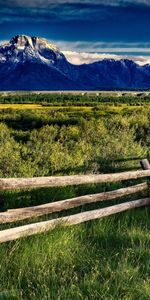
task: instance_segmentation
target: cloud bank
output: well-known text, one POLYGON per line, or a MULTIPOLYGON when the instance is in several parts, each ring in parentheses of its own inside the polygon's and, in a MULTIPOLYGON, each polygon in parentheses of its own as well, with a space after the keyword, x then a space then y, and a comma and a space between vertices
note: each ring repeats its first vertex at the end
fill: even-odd
MULTIPOLYGON (((12 21, 12 19, 15 21, 24 21, 30 19, 35 22, 45 21, 49 19, 49 21, 72 20, 97 20, 112 19, 121 17, 125 18, 131 16, 136 19, 135 13, 140 13, 140 8, 144 10, 146 9, 150 9, 150 0, 92 0, 94 1, 86 0, 48 0, 0 0, 0 23, 12 21)), ((142 12, 145 13, 145 11, 142 12)))
POLYGON ((85 41, 89 39, 94 42, 99 40, 112 41, 142 41, 144 42, 149 40, 150 12, 150 0, 81 0, 22 0, 0 0, 0 35, 1 39, 7 39, 9 34, 23 34, 43 36, 54 39, 63 40, 68 40, 72 41, 81 40, 85 41))
MULTIPOLYGON (((0 7, 28 7, 32 8, 37 7, 48 7, 53 4, 75 4, 80 3, 85 5, 86 4, 91 4, 91 1, 89 0, 76 0, 78 1, 72 0, 29 0, 31 1, 25 0, 0 0, 0 7)), ((97 5, 114 6, 119 6, 138 5, 145 5, 150 6, 150 1, 148 0, 93 0, 92 3, 93 4, 97 5)))
POLYGON ((146 54, 146 53, 150 53, 150 42, 140 43, 141 42, 136 43, 128 42, 104 42, 82 41, 70 42, 72 41, 54 41, 59 47, 61 50, 66 51, 85 52, 93 52, 100 53, 98 52, 105 53, 116 53, 120 52, 124 53, 125 52, 130 53, 137 52, 135 53, 140 53, 142 52, 146 54))
POLYGON ((104 59, 113 59, 117 60, 124 59, 130 59, 137 63, 139 65, 141 65, 150 64, 150 56, 139 56, 123 55, 111 54, 101 53, 103 54, 96 53, 92 53, 80 52, 82 53, 77 52, 67 51, 63 51, 64 54, 67 59, 70 63, 78 65, 85 64, 94 63, 92 62, 100 61, 104 59))

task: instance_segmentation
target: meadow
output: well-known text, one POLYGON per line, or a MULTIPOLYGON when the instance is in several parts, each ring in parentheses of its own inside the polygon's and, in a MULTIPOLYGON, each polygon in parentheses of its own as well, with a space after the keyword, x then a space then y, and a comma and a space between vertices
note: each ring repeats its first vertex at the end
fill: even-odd
MULTIPOLYGON (((0 177, 25 177, 98 173, 105 173, 140 169, 140 158, 149 158, 150 132, 150 97, 106 97, 67 95, 48 95, 15 96, 0 97, 0 177)), ((124 213, 98 220, 67 228, 57 228, 51 232, 26 238, 0 245, 0 299, 51 300, 92 300, 146 300, 150 299, 150 225, 149 221, 150 213, 149 206, 124 213)), ((0 192, 0 210, 28 206, 61 200, 91 193, 97 193, 131 185, 134 181, 107 184, 99 184, 30 190, 0 192)), ((84 206, 61 213, 56 213, 27 221, 21 221, 11 225, 0 225, 1 229, 13 227, 19 225, 66 215, 86 210, 98 208, 145 196, 147 192, 143 192, 136 195, 112 201, 84 206)))

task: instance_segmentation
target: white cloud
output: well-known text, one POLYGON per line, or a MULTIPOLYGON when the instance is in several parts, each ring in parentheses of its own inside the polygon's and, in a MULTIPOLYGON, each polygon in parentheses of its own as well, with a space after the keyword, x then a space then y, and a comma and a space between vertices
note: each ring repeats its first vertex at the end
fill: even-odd
POLYGON ((4 44, 8 43, 8 40, 0 40, 0 45, 4 45, 4 44))
POLYGON ((113 59, 117 60, 124 59, 130 59, 134 61, 138 64, 141 65, 150 64, 150 56, 140 56, 122 55, 110 54, 106 53, 101 54, 97 53, 90 53, 80 52, 82 53, 77 52, 67 51, 63 51, 64 54, 68 60, 70 62, 77 65, 93 63, 93 62, 100 61, 104 59, 113 59))
POLYGON ((136 43, 116 42, 106 42, 78 41, 74 42, 66 41, 54 41, 54 43, 56 43, 62 51, 66 51, 83 52, 90 53, 88 52, 99 53, 125 53, 123 52, 130 53, 134 53, 132 52, 141 53, 150 53, 150 43, 136 43))
POLYGON ((63 53, 68 60, 70 62, 77 65, 84 64, 86 64, 101 60, 105 58, 113 58, 111 57, 115 58, 119 56, 115 55, 105 54, 91 53, 81 52, 81 53, 73 51, 63 51, 63 53))

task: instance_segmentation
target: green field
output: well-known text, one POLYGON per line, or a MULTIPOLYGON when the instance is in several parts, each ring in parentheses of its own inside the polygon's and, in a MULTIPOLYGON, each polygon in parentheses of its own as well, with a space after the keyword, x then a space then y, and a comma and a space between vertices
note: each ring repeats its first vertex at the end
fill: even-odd
MULTIPOLYGON (((13 177, 26 177, 60 175, 99 173, 105 173, 140 169, 140 158, 149 158, 150 134, 150 101, 148 97, 143 98, 129 97, 125 103, 125 98, 100 98, 85 96, 79 98, 75 96, 55 95, 38 96, 31 95, 28 99, 24 96, 9 96, 7 99, 1 96, 0 103, 0 178, 13 177)), ((67 228, 57 228, 51 232, 26 238, 0 245, 0 299, 51 300, 146 300, 150 299, 150 210, 148 206, 102 219, 67 228)), ((30 206, 74 197, 82 195, 107 191, 131 185, 138 182, 132 181, 107 184, 99 184, 20 191, 10 191, 0 192, 0 207, 1 211, 11 208, 30 206)), ((57 213, 9 225, 0 225, 1 229, 8 228, 20 225, 81 212, 147 196, 147 192, 143 192, 136 195, 112 201, 84 206, 61 213, 57 213)))

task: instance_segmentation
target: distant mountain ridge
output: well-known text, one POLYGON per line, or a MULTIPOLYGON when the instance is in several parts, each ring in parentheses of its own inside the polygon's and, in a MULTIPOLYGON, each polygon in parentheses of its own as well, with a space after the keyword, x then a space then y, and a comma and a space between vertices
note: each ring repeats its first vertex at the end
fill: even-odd
POLYGON ((125 89, 129 90, 148 89, 150 88, 150 65, 141 66, 137 64, 132 60, 124 59, 117 60, 113 59, 104 59, 90 64, 74 65, 67 61, 63 53, 59 49, 58 47, 50 43, 45 39, 37 37, 32 37, 24 35, 18 35, 9 40, 11 41, 1 46, 0 47, 0 90, 70 90, 121 90, 125 89))

